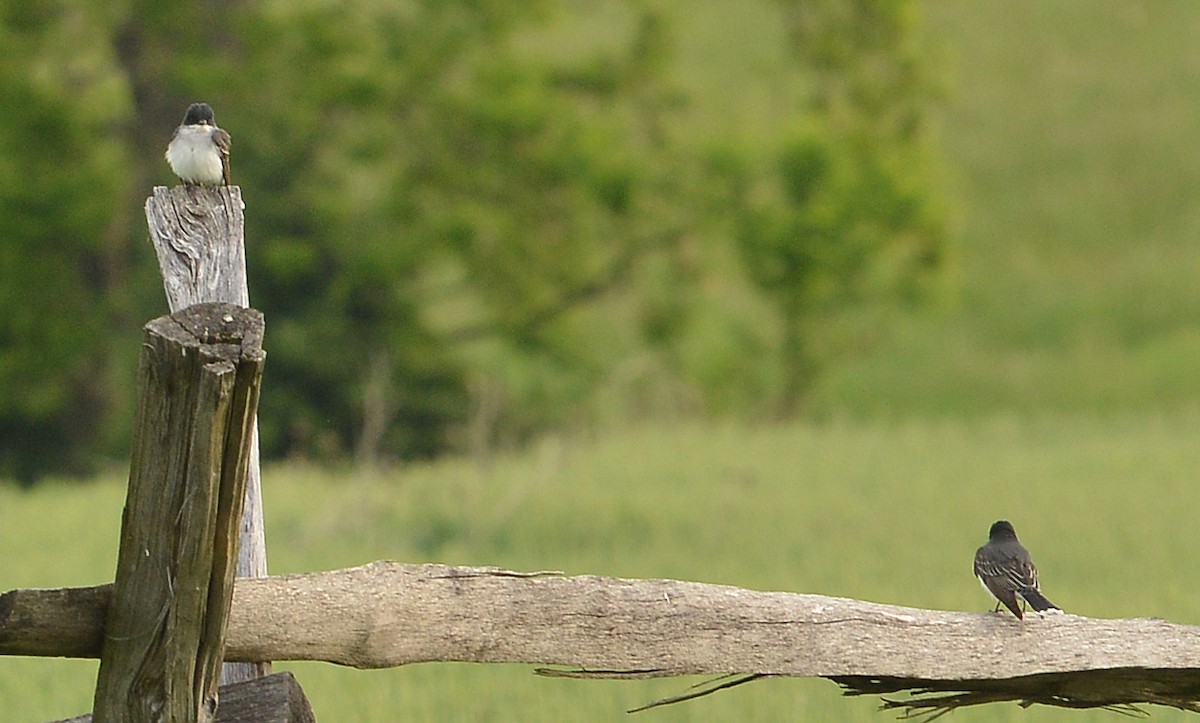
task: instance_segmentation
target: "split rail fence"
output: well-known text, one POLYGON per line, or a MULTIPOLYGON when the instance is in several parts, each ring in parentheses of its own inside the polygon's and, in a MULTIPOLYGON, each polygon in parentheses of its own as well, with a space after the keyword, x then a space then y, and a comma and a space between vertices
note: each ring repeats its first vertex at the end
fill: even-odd
POLYGON ((265 355, 263 317, 248 305, 240 189, 156 188, 145 208, 172 313, 144 326, 129 481, 115 579, 109 586, 11 590, 0 595, 0 654, 100 659, 93 712, 74 721, 313 721, 313 714, 299 684, 288 674, 270 674, 270 661, 315 660, 367 669, 437 661, 533 664, 540 674, 582 678, 630 679, 702 674, 723 676, 707 687, 650 705, 675 702, 766 676, 816 676, 834 680, 849 694, 909 695, 884 699, 883 707, 935 714, 961 706, 1001 701, 1122 710, 1146 702, 1200 712, 1200 628, 1155 619, 1101 620, 1065 614, 1026 617, 933 611, 807 594, 768 592, 674 580, 642 580, 388 562, 337 571, 267 577, 255 417, 265 355))

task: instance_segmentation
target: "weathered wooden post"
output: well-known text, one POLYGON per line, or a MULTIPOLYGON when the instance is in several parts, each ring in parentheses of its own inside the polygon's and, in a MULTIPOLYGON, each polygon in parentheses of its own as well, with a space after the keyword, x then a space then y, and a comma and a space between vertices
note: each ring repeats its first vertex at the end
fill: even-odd
MULTIPOLYGON (((145 207, 152 242, 157 254, 169 309, 176 312, 198 303, 224 302, 248 308, 249 300, 244 243, 244 206, 239 187, 156 186, 145 207)), ((257 426, 256 422, 252 425, 245 507, 241 525, 237 577, 265 577, 267 573, 257 426)), ((226 684, 267 675, 270 663, 237 663, 225 665, 221 681, 226 684)))
POLYGON ((129 485, 123 520, 116 578, 106 627, 93 711, 94 721, 212 721, 214 715, 235 571, 233 564, 237 549, 264 354, 262 348, 263 319, 259 312, 229 304, 203 304, 151 321, 144 329, 129 485))

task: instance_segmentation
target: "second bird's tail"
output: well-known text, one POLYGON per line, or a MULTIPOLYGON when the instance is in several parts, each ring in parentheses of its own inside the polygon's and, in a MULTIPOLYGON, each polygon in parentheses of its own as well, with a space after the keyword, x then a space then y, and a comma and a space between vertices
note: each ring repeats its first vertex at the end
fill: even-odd
POLYGON ((1048 610, 1060 610, 1057 606, 1052 603, 1044 596, 1038 590, 1024 590, 1019 593, 1024 600, 1036 611, 1040 612, 1048 610))

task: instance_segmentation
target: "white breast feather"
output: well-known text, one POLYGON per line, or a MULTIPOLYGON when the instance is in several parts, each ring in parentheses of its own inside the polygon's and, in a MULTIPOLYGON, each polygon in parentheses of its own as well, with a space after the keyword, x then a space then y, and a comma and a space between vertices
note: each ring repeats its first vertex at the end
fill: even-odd
POLYGON ((223 180, 223 173, 220 155, 210 137, 211 132, 210 128, 183 126, 167 148, 166 158, 173 171, 185 182, 204 184, 220 184, 223 180))

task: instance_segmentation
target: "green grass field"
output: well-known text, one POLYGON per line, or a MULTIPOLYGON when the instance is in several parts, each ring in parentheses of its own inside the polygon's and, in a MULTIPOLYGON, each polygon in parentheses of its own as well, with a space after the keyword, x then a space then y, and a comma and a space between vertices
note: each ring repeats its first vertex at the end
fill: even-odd
MULTIPOLYGON (((983 611, 990 603, 970 574, 969 560, 994 518, 1009 517, 1040 564, 1046 595, 1070 612, 1097 617, 1155 616, 1200 625, 1198 491, 1200 408, 1200 243, 1197 52, 1200 4, 1185 2, 982 0, 925 4, 925 42, 945 57, 946 105, 938 125, 958 245, 957 291, 937 308, 897 320, 878 347, 833 369, 815 392, 819 421, 772 425, 688 423, 616 430, 594 438, 550 438, 483 471, 469 460, 448 460, 387 475, 275 465, 265 476, 269 557, 273 573, 328 569, 387 559, 691 580, 854 597, 911 606, 983 611)), ((321 721, 587 721, 624 719, 624 709, 684 689, 692 680, 621 683, 538 679, 527 666, 426 665, 370 672, 292 664, 321 721)), ((124 486, 121 472, 87 485, 46 485, 27 495, 0 485, 0 589, 91 584, 111 580, 124 486)), ((682 16, 679 41, 693 56, 679 70, 715 132, 750 127, 772 111, 767 81, 738 75, 770 74, 770 54, 749 56, 741 48, 764 32, 768 13, 730 13, 726 3, 662 1, 682 16)), ((827 680, 770 680, 640 716, 645 721, 790 720, 890 720, 871 699, 843 699, 827 680)), ((96 666, 80 661, 0 659, 0 718, 16 721, 48 720, 88 710, 96 666)), ((1010 704, 954 713, 953 721, 1111 721, 1115 713, 1028 710, 1010 704)), ((1152 708, 1155 721, 1185 720, 1184 714, 1152 708)))
POLYGON ((925 2, 925 44, 945 56, 947 98, 938 133, 956 217, 961 293, 939 310, 896 323, 889 339, 871 353, 848 361, 824 379, 818 395, 821 406, 868 416, 883 414, 975 415, 1006 411, 1158 409, 1196 400, 1200 373, 1200 243, 1200 207, 1195 190, 1200 186, 1200 89, 1197 85, 1194 31, 1200 20, 1200 5, 1168 0, 1140 3, 991 0, 967 3, 925 2))
MULTIPOLYGON (((1200 410, 1173 416, 998 418, 968 422, 840 423, 762 427, 703 425, 641 428, 593 440, 548 440, 524 454, 499 459, 488 473, 458 461, 376 476, 286 466, 269 468, 264 481, 270 559, 275 573, 335 568, 377 559, 475 564, 638 577, 676 577, 764 589, 812 592, 939 609, 984 611, 990 604, 971 575, 969 561, 995 517, 1011 518, 1040 563, 1047 596, 1070 612, 1099 617, 1154 616, 1200 624, 1200 579, 1188 574, 1200 545, 1200 528, 1192 523, 1200 447, 1191 442, 1200 410)), ((621 719, 624 709, 683 688, 688 682, 614 683, 539 679, 525 666, 426 665, 371 673, 306 663, 294 667, 321 720, 583 721, 621 719)), ((116 476, 82 488, 63 485, 27 494, 0 487, 0 530, 25 529, 31 534, 0 536, 6 587, 90 584, 111 579, 124 485, 116 476)), ((642 716, 648 720, 864 720, 876 717, 874 700, 843 700, 832 682, 780 679, 642 716)), ((72 661, 0 660, 0 695, 12 720, 49 719, 87 710, 95 665, 72 661)), ((955 720, 1030 720, 1013 705, 955 714, 955 720)), ((1099 720, 1113 714, 1037 711, 1035 720, 1099 720)))

